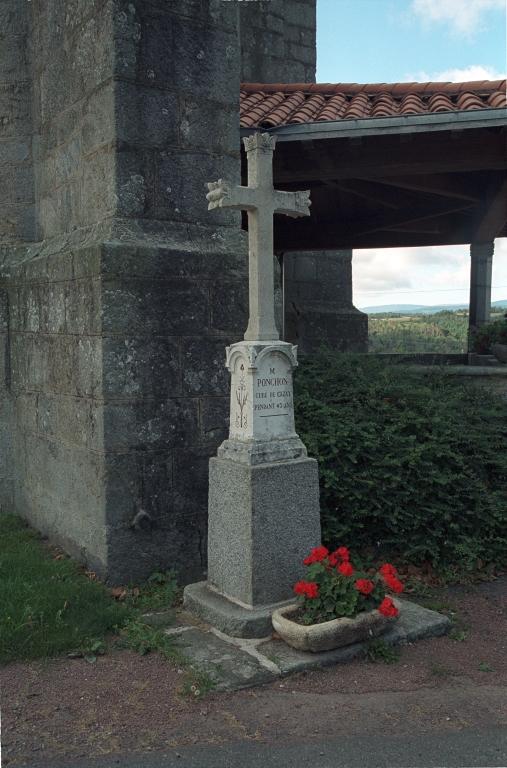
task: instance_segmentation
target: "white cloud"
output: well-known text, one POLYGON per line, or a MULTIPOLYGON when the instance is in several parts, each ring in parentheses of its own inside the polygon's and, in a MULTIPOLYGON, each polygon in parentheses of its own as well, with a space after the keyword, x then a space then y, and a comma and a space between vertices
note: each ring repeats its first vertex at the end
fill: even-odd
POLYGON ((464 69, 452 69, 439 72, 433 72, 432 74, 422 71, 415 75, 409 74, 405 76, 408 82, 461 82, 505 79, 507 75, 496 71, 492 66, 472 65, 464 69))
MULTIPOLYGON (((353 274, 354 302, 357 307, 401 303, 435 305, 449 303, 467 305, 469 298, 470 266, 470 253, 468 245, 432 247, 354 250, 353 259, 353 274)), ((495 240, 495 254, 493 259, 492 300, 507 299, 507 238, 495 240)))
POLYGON ((456 34, 464 36, 471 36, 481 24, 487 12, 493 10, 505 10, 505 0, 413 0, 412 10, 421 17, 428 24, 433 22, 440 23, 447 23, 456 34))

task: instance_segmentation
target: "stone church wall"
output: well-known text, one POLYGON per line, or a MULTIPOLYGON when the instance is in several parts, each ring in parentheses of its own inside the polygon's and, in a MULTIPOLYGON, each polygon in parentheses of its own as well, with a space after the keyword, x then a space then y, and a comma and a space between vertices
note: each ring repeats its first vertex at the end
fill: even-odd
MULTIPOLYGON (((33 102, 29 42, 28 4, 23 0, 0 0, 0 253, 0 264, 6 259, 6 244, 35 240, 34 176, 32 159, 33 119, 32 108, 33 102)), ((13 402, 10 394, 11 385, 9 328, 10 324, 10 310, 6 286, 4 282, 0 287, 0 504, 2 509, 9 509, 13 507, 15 473, 12 438, 13 402)))
POLYGON ((15 413, 14 448, 16 479, 13 501, 23 516, 112 583, 148 576, 155 564, 178 567, 184 579, 198 578, 206 563, 207 462, 227 433, 229 377, 224 365, 225 345, 240 338, 247 321, 247 251, 237 212, 207 213, 204 181, 225 177, 239 181, 238 105, 240 80, 236 6, 218 0, 166 2, 83 1, 63 5, 47 0, 31 4, 32 62, 34 73, 35 155, 38 241, 4 248, 3 283, 9 294, 10 331, 9 388, 15 413), (136 529, 131 526, 139 507, 147 513, 136 529))
POLYGON ((308 83, 315 82, 316 64, 316 0, 270 0, 265 2, 239 2, 239 29, 241 53, 241 78, 243 82, 276 83, 288 83, 295 82, 308 83))

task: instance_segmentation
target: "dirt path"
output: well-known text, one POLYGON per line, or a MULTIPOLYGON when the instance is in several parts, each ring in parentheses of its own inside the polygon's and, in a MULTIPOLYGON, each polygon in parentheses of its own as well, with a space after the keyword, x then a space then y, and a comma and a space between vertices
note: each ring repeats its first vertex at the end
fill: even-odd
POLYGON ((440 591, 439 600, 448 600, 469 625, 467 641, 460 643, 446 636, 403 647, 398 664, 365 664, 358 659, 348 664, 284 678, 275 683, 230 694, 213 694, 200 701, 181 696, 182 676, 172 664, 153 655, 142 657, 127 651, 113 651, 90 666, 85 660, 58 659, 43 663, 19 664, 1 668, 2 696, 3 765, 25 765, 37 759, 37 764, 52 758, 74 758, 137 752, 154 752, 194 745, 255 741, 265 743, 304 742, 331 736, 336 739, 365 734, 430 734, 507 726, 507 577, 495 583, 440 591))

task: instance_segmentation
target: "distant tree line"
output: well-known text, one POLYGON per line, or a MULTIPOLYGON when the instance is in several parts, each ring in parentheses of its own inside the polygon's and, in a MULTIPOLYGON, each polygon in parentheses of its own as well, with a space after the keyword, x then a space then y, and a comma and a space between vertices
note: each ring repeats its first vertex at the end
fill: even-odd
MULTIPOLYGON (((468 311, 464 309, 455 311, 444 310, 431 314, 408 314, 388 312, 369 315, 369 353, 376 353, 465 353, 467 349, 468 311)), ((496 306, 492 308, 491 319, 501 318, 507 309, 496 306)))

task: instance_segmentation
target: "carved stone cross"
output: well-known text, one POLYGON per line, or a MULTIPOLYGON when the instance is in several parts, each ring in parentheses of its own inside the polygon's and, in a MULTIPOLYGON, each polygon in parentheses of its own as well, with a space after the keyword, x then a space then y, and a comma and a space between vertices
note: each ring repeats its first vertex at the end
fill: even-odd
POLYGON ((286 192, 275 190, 273 186, 272 157, 276 139, 268 134, 255 133, 251 136, 243 139, 247 153, 248 167, 248 187, 237 185, 221 179, 217 182, 208 183, 208 210, 216 208, 231 208, 248 211, 249 253, 249 324, 243 339, 250 341, 255 340, 276 340, 280 337, 275 325, 274 308, 273 235, 273 213, 280 213, 295 217, 309 215, 310 191, 286 192))

